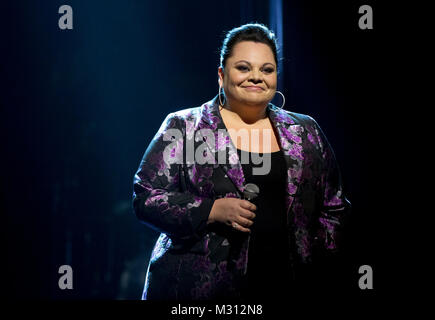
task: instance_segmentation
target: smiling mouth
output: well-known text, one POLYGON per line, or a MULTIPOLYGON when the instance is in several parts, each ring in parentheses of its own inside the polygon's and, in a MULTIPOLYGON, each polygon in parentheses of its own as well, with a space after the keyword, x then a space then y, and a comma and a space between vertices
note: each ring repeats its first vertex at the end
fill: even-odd
POLYGON ((264 89, 260 87, 256 86, 247 86, 243 87, 243 88, 249 91, 263 91, 264 89))

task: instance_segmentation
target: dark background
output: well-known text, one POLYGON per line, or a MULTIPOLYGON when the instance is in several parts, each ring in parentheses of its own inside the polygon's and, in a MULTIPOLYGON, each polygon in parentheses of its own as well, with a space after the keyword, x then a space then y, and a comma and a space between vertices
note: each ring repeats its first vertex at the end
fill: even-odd
MULTIPOLYGON (((0 206, 2 217, 2 297, 10 299, 140 299, 149 256, 157 234, 138 222, 131 208, 132 180, 144 151, 167 114, 183 108, 198 106, 214 97, 218 93, 217 72, 220 46, 225 32, 243 23, 258 22, 269 25, 272 1, 111 1, 13 1, 1 3, 1 135, 2 141, 0 206), (58 267, 66 263, 74 269, 74 290, 58 289, 58 267), (64 4, 72 5, 74 30, 58 29, 58 8, 64 4)), ((399 217, 401 207, 393 205, 395 194, 391 191, 400 181, 394 166, 396 147, 402 141, 392 139, 391 127, 401 119, 389 88, 395 76, 394 28, 388 24, 393 8, 381 8, 377 1, 282 1, 283 68, 280 83, 286 99, 285 109, 311 115, 319 123, 334 149, 342 172, 346 194, 354 208, 346 231, 345 266, 341 281, 347 295, 376 296, 392 289, 394 266, 393 248, 401 247, 405 240, 395 239, 393 243, 389 233, 394 227, 390 222, 399 217), (358 267, 366 264, 373 266, 375 290, 358 290, 358 267), (374 13, 374 30, 358 29, 358 7, 365 4, 371 5, 374 13)))

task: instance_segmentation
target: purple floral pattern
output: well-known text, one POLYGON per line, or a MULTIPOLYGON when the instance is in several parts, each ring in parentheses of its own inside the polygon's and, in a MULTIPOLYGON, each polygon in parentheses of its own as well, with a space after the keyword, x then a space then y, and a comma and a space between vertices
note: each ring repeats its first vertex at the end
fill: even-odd
MULTIPOLYGON (((240 282, 246 272, 249 247, 249 235, 238 247, 237 251, 230 253, 234 240, 231 235, 231 228, 224 225, 216 230, 206 223, 215 199, 225 197, 242 198, 245 180, 240 160, 237 155, 237 151, 228 134, 220 134, 226 128, 218 109, 218 96, 199 107, 186 109, 169 114, 148 147, 134 177, 133 205, 135 213, 140 220, 161 234, 154 248, 147 274, 144 297, 148 299, 212 299, 222 295, 237 295, 240 282), (183 157, 184 142, 204 147, 208 157, 217 162, 202 164, 187 162, 183 157), (163 152, 168 144, 175 142, 163 139, 165 132, 174 128, 181 129, 183 138, 174 143, 170 152, 170 161, 164 161, 163 152), (228 148, 229 162, 218 163, 218 152, 228 148), (197 133, 201 128, 213 131, 212 139, 197 133)), ((287 166, 286 211, 290 242, 294 242, 295 252, 284 253, 292 256, 294 263, 310 263, 314 258, 314 248, 332 253, 338 249, 337 234, 350 204, 344 196, 338 166, 333 152, 324 134, 314 119, 308 116, 283 110, 269 103, 268 114, 272 124, 277 130, 279 141, 287 166)))

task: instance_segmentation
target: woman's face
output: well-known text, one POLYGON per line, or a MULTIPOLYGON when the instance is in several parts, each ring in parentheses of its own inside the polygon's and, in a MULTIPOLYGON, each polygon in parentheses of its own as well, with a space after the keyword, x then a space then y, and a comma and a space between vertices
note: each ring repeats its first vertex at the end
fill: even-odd
POLYGON ((275 61, 273 53, 269 46, 265 44, 251 41, 243 41, 236 44, 233 48, 232 55, 226 60, 225 72, 219 67, 218 73, 219 77, 219 83, 224 89, 227 98, 231 106, 231 101, 248 105, 267 105, 274 97, 277 85, 277 73, 275 61))

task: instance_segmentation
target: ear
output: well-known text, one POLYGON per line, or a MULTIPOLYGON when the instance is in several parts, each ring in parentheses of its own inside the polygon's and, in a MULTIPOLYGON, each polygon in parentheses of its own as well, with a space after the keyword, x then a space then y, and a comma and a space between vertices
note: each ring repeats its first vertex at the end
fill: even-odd
POLYGON ((218 83, 220 87, 223 87, 224 72, 221 66, 220 68, 219 66, 218 71, 218 83))

